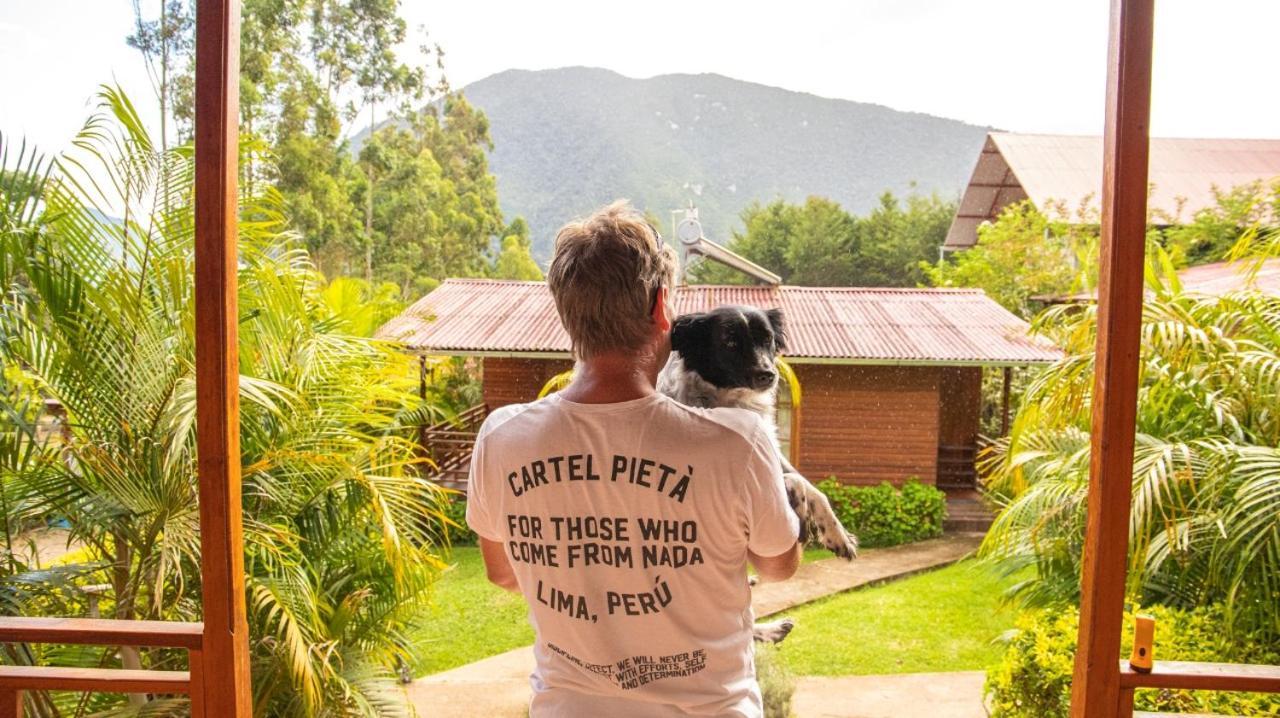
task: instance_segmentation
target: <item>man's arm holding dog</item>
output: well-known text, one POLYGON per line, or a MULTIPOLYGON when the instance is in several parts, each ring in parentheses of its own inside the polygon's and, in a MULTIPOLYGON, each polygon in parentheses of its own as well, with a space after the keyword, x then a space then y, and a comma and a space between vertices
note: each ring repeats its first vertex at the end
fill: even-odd
POLYGON ((783 581, 792 577, 797 570, 802 558, 802 545, 797 541, 789 550, 777 556, 763 557, 748 550, 748 559, 757 572, 762 581, 783 581))
POLYGON ((800 522, 789 502, 777 450, 773 441, 764 430, 763 423, 752 439, 752 448, 747 465, 748 479, 746 483, 749 512, 748 521, 748 559, 763 581, 783 581, 794 575, 800 563, 803 547, 800 541, 800 522))
POLYGON ((497 536, 488 504, 487 486, 484 480, 486 465, 486 440, 491 421, 487 420, 478 433, 472 456, 468 482, 469 490, 465 522, 476 533, 488 580, 492 583, 506 590, 520 593, 518 582, 502 541, 489 536, 497 536))
POLYGON ((502 542, 480 537, 479 541, 488 580, 495 585, 508 591, 519 593, 520 589, 513 569, 507 556, 505 547, 502 542))

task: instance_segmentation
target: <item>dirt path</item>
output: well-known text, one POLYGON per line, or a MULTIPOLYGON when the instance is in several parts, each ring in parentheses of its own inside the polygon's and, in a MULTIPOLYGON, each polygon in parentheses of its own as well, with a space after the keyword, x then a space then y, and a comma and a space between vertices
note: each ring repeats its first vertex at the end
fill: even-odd
POLYGON ((46 567, 60 558, 80 548, 78 544, 67 545, 70 534, 69 530, 61 528, 44 528, 26 532, 14 540, 14 550, 17 555, 30 554, 30 544, 34 543, 39 562, 42 567, 46 567))

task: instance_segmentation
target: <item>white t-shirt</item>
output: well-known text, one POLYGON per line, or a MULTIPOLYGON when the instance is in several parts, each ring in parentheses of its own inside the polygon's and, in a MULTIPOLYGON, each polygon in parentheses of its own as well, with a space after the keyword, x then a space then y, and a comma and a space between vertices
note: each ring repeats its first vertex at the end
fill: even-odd
POLYGON ((800 526, 786 499, 777 452, 759 415, 741 409, 693 409, 658 394, 616 404, 579 404, 554 395, 529 404, 506 406, 491 413, 478 434, 471 468, 466 522, 483 538, 503 543, 529 607, 529 619, 536 633, 531 717, 761 716, 763 707, 753 668, 752 613, 746 570, 748 549, 760 556, 779 556, 795 544, 800 526))

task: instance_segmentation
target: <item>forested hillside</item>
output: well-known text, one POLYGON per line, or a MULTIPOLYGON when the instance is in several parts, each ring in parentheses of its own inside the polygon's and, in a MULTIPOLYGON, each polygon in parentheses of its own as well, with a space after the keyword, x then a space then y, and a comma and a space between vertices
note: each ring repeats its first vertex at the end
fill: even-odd
MULTIPOLYGON (((695 201, 710 238, 726 241, 742 210, 753 202, 778 199, 799 202, 810 196, 828 197, 858 215, 875 208, 883 191, 933 193, 952 200, 962 189, 988 128, 917 113, 903 112, 877 105, 825 98, 713 75, 664 75, 640 81, 607 70, 577 67, 542 71, 508 70, 462 88, 467 100, 487 115, 493 146, 488 167, 496 175, 499 202, 506 217, 523 216, 530 225, 535 257, 545 262, 555 230, 566 220, 620 196, 628 198, 668 225, 671 210, 695 201)), ((362 136, 351 143, 358 152, 362 136)))

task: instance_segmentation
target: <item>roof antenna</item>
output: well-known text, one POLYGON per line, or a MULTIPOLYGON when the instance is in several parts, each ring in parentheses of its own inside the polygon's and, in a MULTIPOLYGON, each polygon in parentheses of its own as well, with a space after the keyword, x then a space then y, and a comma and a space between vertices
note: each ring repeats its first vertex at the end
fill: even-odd
POLYGON ((681 280, 682 285, 688 285, 689 273, 691 268, 708 259, 718 262, 748 276, 757 284, 775 286, 781 284, 781 277, 770 271, 705 237, 698 215, 698 210, 690 199, 688 208, 683 211, 684 219, 679 221, 676 225, 674 233, 680 244, 681 250, 682 275, 681 280))

